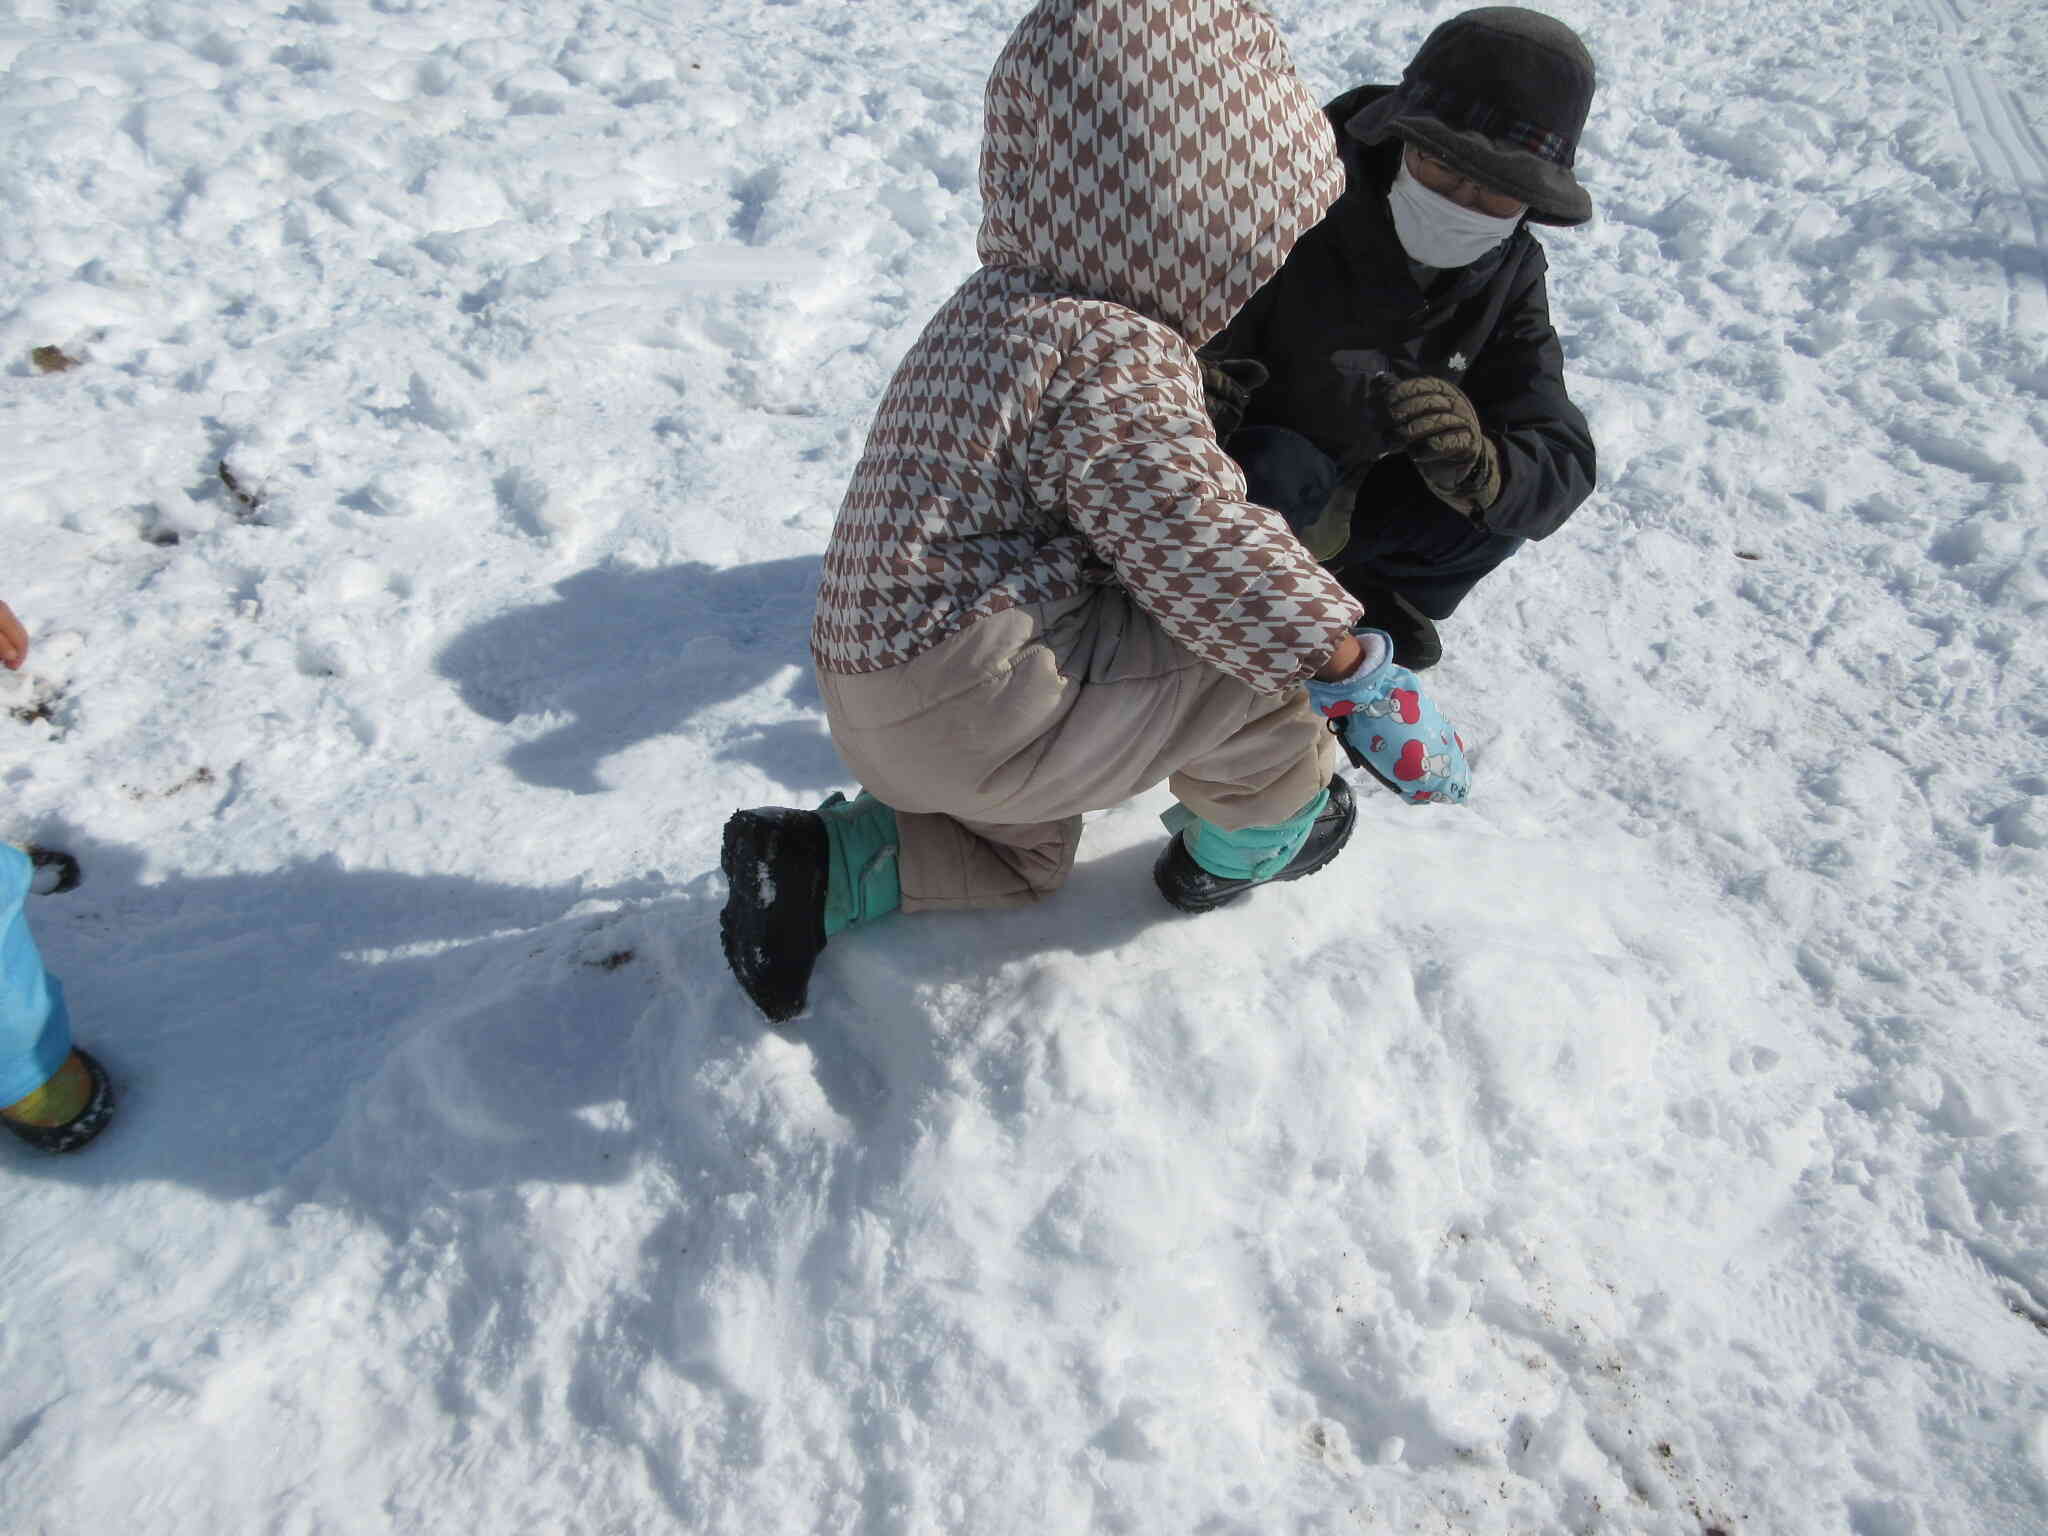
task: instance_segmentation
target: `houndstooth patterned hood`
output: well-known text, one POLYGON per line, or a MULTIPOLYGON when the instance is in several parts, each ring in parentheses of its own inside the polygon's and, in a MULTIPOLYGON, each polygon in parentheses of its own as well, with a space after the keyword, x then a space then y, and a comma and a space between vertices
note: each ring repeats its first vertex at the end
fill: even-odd
POLYGON ((1021 23, 1000 56, 988 86, 980 184, 985 210, 977 249, 985 265, 1037 271, 1078 294, 1111 300, 1165 322, 1197 346, 1216 333, 1279 267, 1292 244, 1337 198, 1344 185, 1330 127, 1298 76, 1266 14, 1241 0, 1042 0, 1021 23))
POLYGON ((901 665, 985 617, 1116 582, 1183 647, 1263 693, 1295 685, 1334 649, 1360 608, 1269 509, 1246 503, 1243 474, 1219 445, 1205 409, 1194 344, 1215 332, 1280 265, 1298 233, 1321 214, 1342 184, 1332 130, 1294 75, 1270 22, 1241 0, 1040 0, 1004 51, 989 90, 982 266, 944 303, 903 359, 879 408, 826 550, 812 640, 819 667, 850 675, 901 665))

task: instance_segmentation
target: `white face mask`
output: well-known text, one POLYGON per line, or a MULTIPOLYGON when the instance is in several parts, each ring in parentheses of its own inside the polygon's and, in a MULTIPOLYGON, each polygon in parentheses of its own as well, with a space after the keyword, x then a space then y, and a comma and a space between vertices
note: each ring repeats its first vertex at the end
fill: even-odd
POLYGON ((1412 261, 1436 268, 1459 268, 1479 259, 1511 235, 1522 220, 1522 213, 1500 219, 1465 207, 1425 187, 1411 175, 1404 156, 1387 198, 1398 237, 1412 261))

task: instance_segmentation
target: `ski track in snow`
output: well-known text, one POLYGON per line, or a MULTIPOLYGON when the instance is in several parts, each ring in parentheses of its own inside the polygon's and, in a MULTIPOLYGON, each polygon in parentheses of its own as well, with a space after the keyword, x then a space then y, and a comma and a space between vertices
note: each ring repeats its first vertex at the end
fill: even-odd
MULTIPOLYGON (((2048 332, 2048 153, 2018 94, 2001 86, 1984 67, 1957 57, 1945 63, 1957 113, 1985 176, 1994 183, 1992 197, 2010 243, 2009 267, 2013 289, 2011 325, 2038 335, 2048 332)), ((1923 0, 1946 44, 1968 26, 1968 17, 1956 0, 1923 0)))
MULTIPOLYGON (((1368 804, 1358 846, 1328 872, 1204 921, 1161 916, 1148 879, 1164 792, 1093 818, 1073 887, 1039 911, 905 923, 833 944, 799 1025, 764 1031, 722 974, 715 849, 727 810, 846 789, 805 665, 808 606, 831 516, 893 363, 973 259, 981 79, 1021 6, 958 0, 584 9, 480 1, 62 7, 23 0, 0 17, 1 242, 0 590, 38 637, 29 671, 0 677, 4 831, 74 848, 88 884, 31 916, 124 1100, 107 1141, 73 1162, 0 1153, 0 1522, 9 1530, 1063 1531, 2020 1533, 2048 1526, 2048 529, 2048 301, 2043 264, 2048 28, 2028 4, 1574 5, 1604 79, 1581 159, 1599 217, 1545 239, 1573 380, 1602 446, 1601 494, 1481 589, 1450 623, 1438 692, 1474 747, 1476 800, 1461 814, 1368 804), (49 344, 81 363, 45 376, 26 359, 49 344)), ((1277 5, 1316 89, 1389 78, 1448 6, 1375 12, 1277 5)))

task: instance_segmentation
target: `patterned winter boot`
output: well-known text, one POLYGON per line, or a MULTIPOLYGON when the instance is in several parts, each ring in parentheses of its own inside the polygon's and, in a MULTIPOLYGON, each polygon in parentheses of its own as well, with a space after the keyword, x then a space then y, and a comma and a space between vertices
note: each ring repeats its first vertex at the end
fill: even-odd
POLYGON ((774 807, 735 812, 725 826, 721 862, 730 890, 720 918, 724 954, 739 983, 772 1023, 795 1017, 805 1007, 809 978, 829 937, 897 912, 902 901, 897 869, 897 828, 894 810, 863 791, 853 802, 836 793, 815 811, 774 807))
POLYGON ((1333 777, 1326 789, 1282 824, 1226 831, 1178 805, 1161 818, 1174 835, 1154 865, 1154 880, 1169 903, 1186 912, 1205 912, 1232 900, 1259 884, 1302 878, 1321 869, 1335 857, 1351 836, 1357 816, 1353 795, 1342 777, 1333 777))
POLYGON ((104 1129, 112 1117, 115 1102, 109 1078, 96 1059, 75 1047, 55 1074, 39 1088, 11 1105, 0 1107, 0 1125, 20 1139, 41 1150, 58 1153, 74 1151, 86 1145, 104 1129))

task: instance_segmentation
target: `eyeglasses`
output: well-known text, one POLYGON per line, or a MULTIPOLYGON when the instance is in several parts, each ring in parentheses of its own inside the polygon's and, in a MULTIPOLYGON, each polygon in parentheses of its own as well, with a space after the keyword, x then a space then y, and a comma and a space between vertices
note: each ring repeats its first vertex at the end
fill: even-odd
POLYGON ((1410 173, 1426 188, 1460 205, 1494 218, 1517 217, 1527 209, 1527 204, 1510 196, 1490 190, 1445 162, 1411 144, 1405 147, 1410 173))

